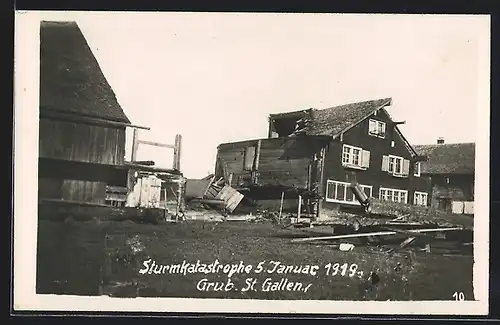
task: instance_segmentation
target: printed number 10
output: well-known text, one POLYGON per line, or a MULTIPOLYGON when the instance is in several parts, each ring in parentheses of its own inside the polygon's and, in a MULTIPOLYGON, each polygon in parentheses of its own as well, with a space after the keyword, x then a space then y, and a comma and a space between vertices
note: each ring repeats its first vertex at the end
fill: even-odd
POLYGON ((453 299, 454 297, 456 301, 463 301, 465 300, 465 296, 463 292, 455 292, 453 295, 453 299))

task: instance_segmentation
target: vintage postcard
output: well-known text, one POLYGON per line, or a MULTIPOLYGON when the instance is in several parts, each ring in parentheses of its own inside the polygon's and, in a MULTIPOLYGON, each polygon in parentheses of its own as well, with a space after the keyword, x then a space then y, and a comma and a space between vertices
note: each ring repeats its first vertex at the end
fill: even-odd
POLYGON ((17 12, 15 40, 15 121, 14 310, 60 311, 191 312, 436 315, 485 315, 488 311, 489 199, 490 17, 486 15, 311 14, 245 13, 47 12, 17 12))

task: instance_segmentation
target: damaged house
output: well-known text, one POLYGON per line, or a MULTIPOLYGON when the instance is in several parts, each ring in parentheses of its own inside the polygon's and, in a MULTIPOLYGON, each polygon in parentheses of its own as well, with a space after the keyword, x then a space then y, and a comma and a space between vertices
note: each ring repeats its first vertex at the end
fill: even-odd
POLYGON ((475 165, 475 143, 445 143, 443 138, 439 138, 436 144, 428 145, 415 145, 414 148, 419 154, 428 156, 428 160, 421 165, 420 173, 431 178, 432 193, 430 200, 431 206, 439 210, 460 214, 474 214, 474 187, 475 165))
POLYGON ((217 153, 215 178, 223 177, 228 185, 236 189, 261 208, 296 212, 302 215, 320 219, 331 215, 342 207, 360 205, 349 187, 350 183, 357 183, 368 197, 410 204, 427 205, 430 189, 430 178, 421 176, 419 164, 427 158, 417 154, 397 126, 405 122, 394 122, 387 111, 391 104, 391 98, 384 98, 323 109, 312 109, 269 115, 268 138, 220 144, 217 153))

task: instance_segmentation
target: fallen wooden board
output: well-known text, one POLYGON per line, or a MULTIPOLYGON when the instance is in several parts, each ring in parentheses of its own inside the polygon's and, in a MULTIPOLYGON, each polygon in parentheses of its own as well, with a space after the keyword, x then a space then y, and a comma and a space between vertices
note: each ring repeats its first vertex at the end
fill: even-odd
POLYGON ((215 199, 193 199, 188 202, 190 202, 204 204, 222 205, 226 204, 225 203, 223 200, 215 199))
MULTIPOLYGON (((393 235, 398 234, 398 232, 392 231, 383 231, 379 232, 363 233, 358 233, 342 235, 330 236, 318 237, 298 238, 292 239, 292 242, 303 242, 319 240, 329 240, 349 238, 359 238, 363 237, 376 236, 393 235)), ((426 229, 410 230, 409 233, 416 233, 437 232, 463 230, 463 228, 459 227, 454 227, 450 228, 426 229)))
POLYGON ((398 229, 391 227, 381 227, 384 229, 388 231, 393 231, 397 233, 403 234, 420 237, 433 237, 423 233, 417 233, 413 230, 414 231, 410 230, 398 229))
MULTIPOLYGON (((401 249, 407 246, 416 240, 416 237, 412 236, 406 239, 399 245, 398 249, 401 249)), ((385 253, 390 253, 395 251, 397 249, 395 248, 391 248, 385 253)))
POLYGON ((400 244, 399 248, 403 248, 408 245, 415 241, 416 239, 416 237, 412 236, 410 237, 409 237, 404 241, 400 244))
POLYGON ((240 193, 227 184, 219 193, 215 198, 221 200, 225 201, 225 205, 228 212, 233 212, 239 204, 243 198, 243 194, 240 193))

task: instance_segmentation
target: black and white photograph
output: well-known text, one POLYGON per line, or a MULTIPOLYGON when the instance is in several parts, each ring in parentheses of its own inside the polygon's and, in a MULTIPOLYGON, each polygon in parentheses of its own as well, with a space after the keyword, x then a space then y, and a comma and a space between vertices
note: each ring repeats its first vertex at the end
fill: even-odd
POLYGON ((149 12, 28 12, 16 13, 15 66, 14 309, 23 310, 191 312, 487 315, 488 309, 489 199, 490 17, 486 15, 459 15, 149 12))

